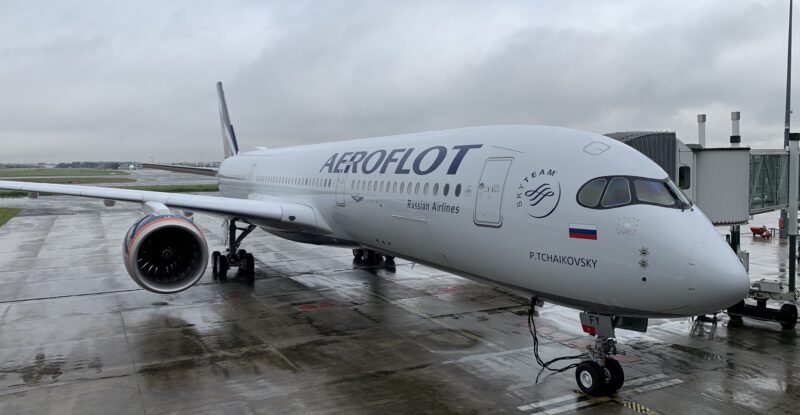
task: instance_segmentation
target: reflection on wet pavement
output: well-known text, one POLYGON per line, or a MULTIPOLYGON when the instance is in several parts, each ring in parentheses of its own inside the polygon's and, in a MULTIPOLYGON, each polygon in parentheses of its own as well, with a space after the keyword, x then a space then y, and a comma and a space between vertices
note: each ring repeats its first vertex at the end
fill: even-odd
MULTIPOLYGON (((79 413, 150 414, 171 413, 503 413, 627 413, 647 410, 664 414, 707 413, 796 413, 800 389, 800 366, 796 331, 783 332, 777 324, 747 320, 736 327, 722 314, 717 324, 684 320, 653 320, 647 333, 619 332, 627 380, 621 391, 611 398, 589 398, 575 393, 574 373, 543 374, 539 384, 526 323, 527 299, 419 265, 398 261, 394 269, 354 265, 349 250, 300 245, 256 231, 244 244, 257 257, 257 280, 251 285, 233 280, 223 283, 212 282, 209 272, 196 287, 176 295, 158 295, 140 290, 125 274, 119 251, 120 241, 129 225, 141 215, 135 205, 121 203, 109 210, 99 201, 81 201, 80 209, 63 214, 64 198, 47 198, 25 202, 36 206, 0 228, 0 414, 79 413)), ((541 354, 546 358, 575 353, 590 341, 581 333, 577 312, 548 304, 540 311, 541 354)), ((752 241, 742 235, 755 273, 780 277, 779 241, 752 241)), ((209 238, 210 249, 220 249, 219 219, 198 214, 197 221, 209 238)))

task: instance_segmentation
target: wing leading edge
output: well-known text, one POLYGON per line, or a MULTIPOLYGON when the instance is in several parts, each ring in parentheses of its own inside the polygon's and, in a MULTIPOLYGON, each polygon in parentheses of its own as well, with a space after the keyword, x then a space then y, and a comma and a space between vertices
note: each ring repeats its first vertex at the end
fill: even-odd
POLYGON ((182 194, 115 188, 6 181, 0 181, 0 189, 22 191, 34 193, 46 193, 139 203, 155 202, 163 204, 171 208, 231 217, 239 217, 266 226, 283 230, 304 230, 324 234, 331 232, 327 225, 321 221, 312 206, 302 204, 273 201, 239 199, 216 196, 182 194))

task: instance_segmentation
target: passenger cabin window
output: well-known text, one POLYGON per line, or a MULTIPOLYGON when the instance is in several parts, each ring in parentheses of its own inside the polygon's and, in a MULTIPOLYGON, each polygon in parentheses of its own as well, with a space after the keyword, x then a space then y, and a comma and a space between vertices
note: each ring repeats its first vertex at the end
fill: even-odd
POLYGON ((602 199, 602 207, 613 207, 627 204, 631 202, 631 195, 628 181, 627 179, 618 177, 611 180, 605 193, 602 199))

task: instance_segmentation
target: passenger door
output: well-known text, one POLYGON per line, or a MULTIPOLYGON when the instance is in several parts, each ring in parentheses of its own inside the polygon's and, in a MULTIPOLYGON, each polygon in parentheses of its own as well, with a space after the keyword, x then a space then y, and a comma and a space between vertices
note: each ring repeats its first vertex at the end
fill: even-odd
MULTIPOLYGON (((255 172, 257 168, 257 164, 252 164, 252 165, 248 174, 246 187, 247 189, 247 193, 254 193, 257 189, 256 182, 255 184, 256 178, 255 172)), ((247 196, 246 194, 245 197, 247 196)))
POLYGON ((476 201, 474 217, 474 223, 481 226, 496 227, 502 226, 502 203, 506 179, 510 168, 513 162, 513 158, 504 157, 502 158, 490 158, 486 160, 476 192, 476 201))
POLYGON ((347 175, 346 173, 340 173, 336 179, 336 186, 335 190, 336 196, 336 202, 338 206, 345 206, 345 198, 347 175))

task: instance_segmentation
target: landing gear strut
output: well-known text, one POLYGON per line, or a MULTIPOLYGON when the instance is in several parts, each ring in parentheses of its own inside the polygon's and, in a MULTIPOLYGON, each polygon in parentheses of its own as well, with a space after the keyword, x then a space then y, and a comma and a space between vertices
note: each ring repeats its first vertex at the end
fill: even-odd
POLYGON ((227 232, 228 232, 227 241, 228 246, 225 254, 218 251, 212 252, 212 269, 214 279, 218 279, 223 280, 227 279, 227 273, 230 268, 234 267, 238 268, 240 273, 250 281, 254 280, 254 268, 255 264, 253 255, 245 250, 239 247, 244 238, 250 234, 256 227, 239 218, 233 218, 226 222, 227 232), (248 224, 246 227, 240 227, 236 225, 240 221, 248 224), (237 231, 242 232, 237 236, 237 231))

